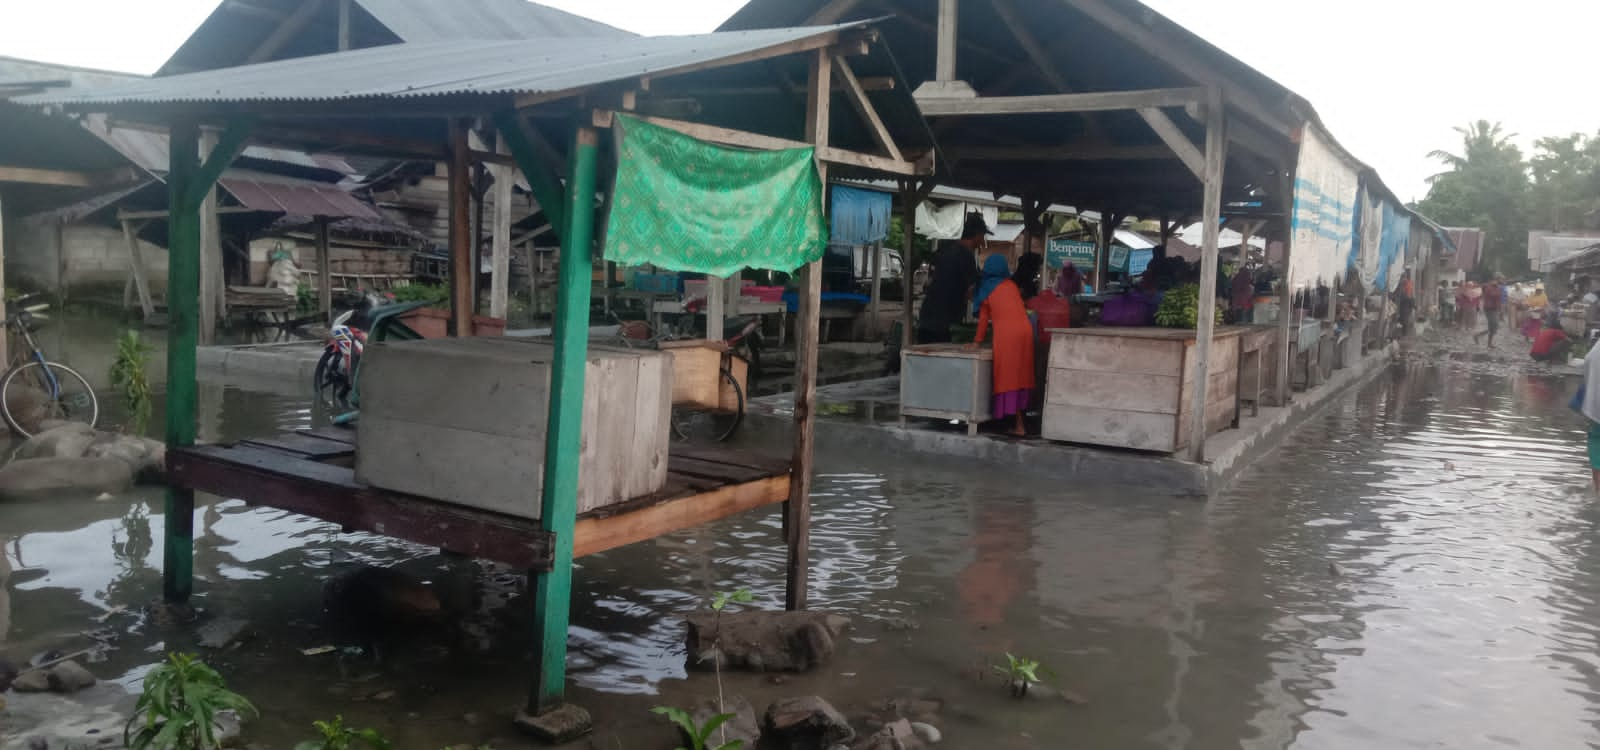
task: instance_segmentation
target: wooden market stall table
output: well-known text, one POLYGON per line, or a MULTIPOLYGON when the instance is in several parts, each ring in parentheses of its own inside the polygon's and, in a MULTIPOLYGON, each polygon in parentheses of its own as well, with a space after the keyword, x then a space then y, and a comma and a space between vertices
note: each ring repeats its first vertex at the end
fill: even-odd
MULTIPOLYGON (((1175 453, 1189 446, 1193 438, 1190 414, 1196 367, 1195 330, 1145 327, 1096 327, 1052 330, 1042 431, 1046 439, 1083 444, 1175 453)), ((1215 332, 1207 381, 1205 438, 1235 424, 1239 399, 1239 365, 1243 327, 1219 327, 1215 332)))

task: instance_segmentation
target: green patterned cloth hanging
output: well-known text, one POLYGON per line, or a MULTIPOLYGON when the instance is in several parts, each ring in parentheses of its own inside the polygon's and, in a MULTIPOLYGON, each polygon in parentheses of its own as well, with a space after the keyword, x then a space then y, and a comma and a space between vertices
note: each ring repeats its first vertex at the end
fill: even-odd
POLYGON ((618 167, 605 241, 605 257, 611 261, 633 265, 651 264, 666 269, 729 276, 745 268, 790 272, 823 256, 828 230, 822 207, 823 189, 811 147, 773 151, 747 151, 703 142, 672 130, 619 114, 615 122, 618 167))

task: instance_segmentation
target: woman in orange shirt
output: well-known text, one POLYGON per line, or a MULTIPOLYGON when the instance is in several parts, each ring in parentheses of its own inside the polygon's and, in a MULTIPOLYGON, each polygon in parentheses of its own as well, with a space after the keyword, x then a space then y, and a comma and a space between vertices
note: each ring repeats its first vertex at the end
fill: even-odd
POLYGON ((985 261, 978 299, 979 315, 976 340, 969 348, 976 348, 984 342, 990 324, 994 327, 993 362, 993 395, 992 416, 996 419, 1014 418, 1014 425, 1010 432, 1017 437, 1025 435, 1024 414, 1036 384, 1034 368, 1034 339, 1032 325, 1018 287, 1010 278, 1009 265, 1005 257, 995 254, 985 261))

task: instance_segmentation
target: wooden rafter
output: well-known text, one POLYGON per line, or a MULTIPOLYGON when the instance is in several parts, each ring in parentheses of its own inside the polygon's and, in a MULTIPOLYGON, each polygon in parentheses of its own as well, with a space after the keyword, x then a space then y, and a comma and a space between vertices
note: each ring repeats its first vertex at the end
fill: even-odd
POLYGON ((1284 120, 1280 114, 1272 110, 1253 92, 1233 81, 1181 44, 1130 18, 1106 0, 1064 0, 1068 4, 1117 35, 1130 42, 1147 54, 1166 63, 1171 68, 1198 83, 1220 87, 1227 101, 1280 136, 1285 138, 1292 132, 1294 124, 1284 120))
POLYGON ((127 182, 135 176, 132 169, 117 169, 97 172, 0 166, 0 183, 17 183, 77 188, 96 187, 127 182))
POLYGON ((301 4, 284 19, 252 52, 246 60, 245 64, 253 64, 263 62, 269 59, 285 44, 303 29, 320 6, 321 0, 302 0, 301 4))
MULTIPOLYGON (((643 121, 673 130, 704 141, 743 148, 762 150, 773 150, 813 147, 809 143, 714 126, 666 118, 632 115, 643 121)), ((871 155, 830 146, 820 146, 815 148, 818 160, 831 164, 851 166, 892 174, 910 176, 932 173, 932 164, 928 161, 912 162, 871 155)), ((614 113, 606 110, 595 110, 593 122, 595 127, 607 128, 612 126, 614 113)))
POLYGON ((831 0, 829 2, 806 19, 800 26, 813 26, 834 24, 861 4, 862 0, 831 0))
POLYGON ((951 147, 946 149, 950 157, 963 160, 1024 161, 1139 161, 1173 159, 1177 156, 1166 146, 1122 146, 1085 144, 1061 146, 987 146, 951 147))
POLYGON ((902 154, 867 95, 865 90, 846 60, 842 55, 836 55, 833 62, 836 74, 846 92, 848 98, 857 113, 866 124, 869 131, 884 154, 896 161, 904 161, 902 154))
POLYGON ((969 116, 1088 112, 1147 108, 1180 107, 1200 99, 1204 90, 1193 88, 1172 88, 1166 89, 1007 97, 983 97, 961 100, 929 98, 919 99, 918 104, 926 116, 969 116))
POLYGON ((1203 179, 1205 174, 1205 156, 1193 143, 1189 138, 1163 111, 1157 108, 1140 108, 1138 113, 1172 151, 1198 179, 1203 179))
MULTIPOLYGON (((1011 32, 1032 63, 1059 93, 1073 93, 1077 90, 1050 57, 1046 50, 1029 28, 1011 0, 993 0, 994 9, 1004 24, 1011 32)), ((1104 134, 1098 120, 1089 113, 1079 113, 1086 129, 1092 137, 1102 138, 1104 134)))

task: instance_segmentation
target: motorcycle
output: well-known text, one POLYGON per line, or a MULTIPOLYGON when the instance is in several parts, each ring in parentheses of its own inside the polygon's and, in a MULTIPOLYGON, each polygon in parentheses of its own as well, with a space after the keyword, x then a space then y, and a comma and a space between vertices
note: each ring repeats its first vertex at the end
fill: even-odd
POLYGON ((354 389, 355 373, 368 338, 368 332, 373 311, 392 303, 392 298, 372 292, 362 293, 357 303, 334 319, 326 345, 313 373, 313 387, 317 400, 335 411, 346 412, 353 408, 351 397, 354 389))

